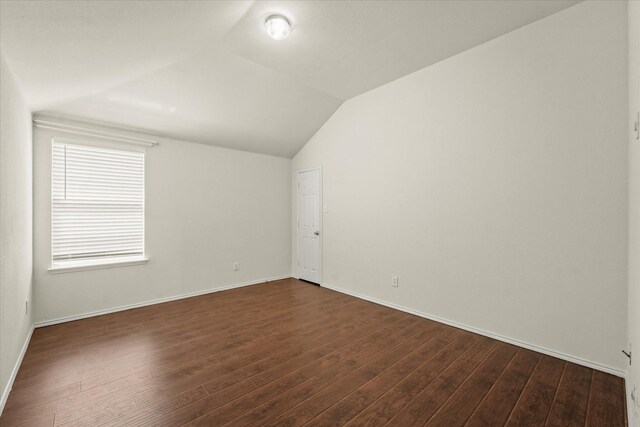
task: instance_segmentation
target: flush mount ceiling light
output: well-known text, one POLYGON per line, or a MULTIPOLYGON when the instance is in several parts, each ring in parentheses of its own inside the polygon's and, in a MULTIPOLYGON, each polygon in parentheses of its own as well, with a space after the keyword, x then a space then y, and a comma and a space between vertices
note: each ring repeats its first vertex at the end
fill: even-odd
POLYGON ((282 40, 288 37, 291 31, 291 24, 289 20, 284 16, 279 14, 275 14, 267 17, 265 23, 265 27, 267 32, 270 37, 276 40, 282 40))

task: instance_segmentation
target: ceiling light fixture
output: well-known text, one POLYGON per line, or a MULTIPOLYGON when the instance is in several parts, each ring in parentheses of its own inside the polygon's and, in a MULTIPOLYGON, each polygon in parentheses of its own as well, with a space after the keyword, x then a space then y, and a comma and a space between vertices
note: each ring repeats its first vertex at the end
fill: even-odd
POLYGON ((282 40, 288 37, 292 29, 290 21, 284 16, 279 14, 275 14, 267 17, 265 23, 265 27, 270 37, 276 40, 282 40))

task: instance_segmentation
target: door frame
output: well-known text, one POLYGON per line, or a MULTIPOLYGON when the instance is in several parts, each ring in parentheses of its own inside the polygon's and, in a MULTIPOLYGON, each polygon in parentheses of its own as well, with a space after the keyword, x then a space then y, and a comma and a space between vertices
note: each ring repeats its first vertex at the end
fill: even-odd
POLYGON ((300 274, 300 256, 299 233, 299 227, 300 201, 299 197, 300 187, 300 175, 303 173, 318 170, 319 188, 319 205, 318 203, 319 215, 319 270, 320 282, 318 285, 322 286, 323 280, 324 265, 323 264, 323 243, 324 239, 323 234, 323 214, 324 210, 323 199, 323 179, 322 166, 317 167, 298 170, 296 173, 296 275, 298 279, 301 279, 300 274))

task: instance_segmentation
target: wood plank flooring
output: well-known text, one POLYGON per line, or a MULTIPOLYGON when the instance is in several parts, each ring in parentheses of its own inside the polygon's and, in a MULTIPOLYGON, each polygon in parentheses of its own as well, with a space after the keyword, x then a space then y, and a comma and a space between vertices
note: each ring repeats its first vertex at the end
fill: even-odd
POLYGON ((292 279, 288 279, 36 329, 0 421, 1 426, 275 426, 464 426, 625 426, 624 384, 623 379, 292 279))

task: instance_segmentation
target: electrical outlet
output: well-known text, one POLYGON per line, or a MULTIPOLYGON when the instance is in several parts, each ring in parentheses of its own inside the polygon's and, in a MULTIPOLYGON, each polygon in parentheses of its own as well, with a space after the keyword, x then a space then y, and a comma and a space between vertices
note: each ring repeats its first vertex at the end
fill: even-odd
POLYGON ((638 393, 638 388, 634 387, 631 393, 631 398, 633 402, 634 410, 636 416, 638 416, 638 415, 640 411, 640 397, 638 393))
POLYGON ((25 302, 25 314, 28 314, 29 312, 29 302, 27 299, 25 302))
POLYGON ((398 278, 397 276, 393 276, 392 279, 392 286, 394 287, 398 287, 399 283, 398 278))
POLYGON ((234 262, 234 271, 239 271, 239 262, 234 262))

